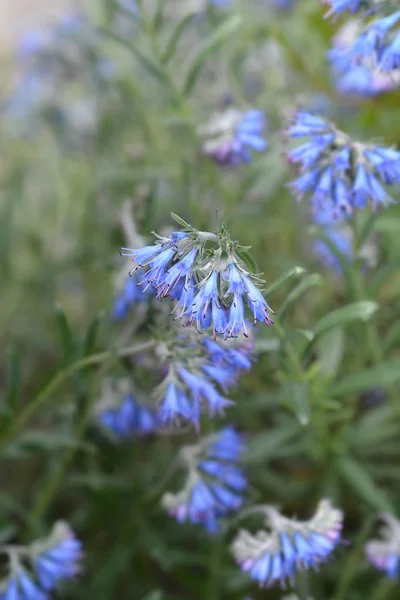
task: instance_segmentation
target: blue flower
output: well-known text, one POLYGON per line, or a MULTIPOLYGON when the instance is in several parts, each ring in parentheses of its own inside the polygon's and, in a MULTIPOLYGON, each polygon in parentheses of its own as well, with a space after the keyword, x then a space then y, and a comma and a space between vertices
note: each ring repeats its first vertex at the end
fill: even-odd
POLYGON ((225 112, 215 115, 207 125, 199 127, 198 131, 200 135, 206 139, 203 145, 203 151, 214 158, 218 162, 223 165, 236 167, 241 162, 249 163, 252 159, 251 150, 258 152, 262 152, 266 150, 268 145, 263 136, 265 125, 265 117, 263 111, 254 109, 242 112, 230 107, 225 112))
POLYGON ((369 541, 365 547, 365 554, 370 563, 375 566, 378 570, 383 571, 389 578, 398 579, 400 572, 400 522, 397 518, 390 514, 385 513, 380 515, 381 520, 384 522, 384 526, 380 529, 381 538, 369 541))
POLYGON ((259 582, 259 586, 272 585, 279 581, 283 587, 286 578, 293 580, 296 570, 317 567, 321 562, 325 562, 340 542, 343 517, 342 512, 332 506, 329 500, 321 500, 318 506, 316 513, 310 521, 302 522, 285 517, 275 509, 271 507, 264 507, 266 518, 266 525, 270 531, 261 530, 254 535, 245 530, 241 530, 232 545, 232 553, 244 572, 248 572, 251 578, 259 582))
POLYGON ((157 418, 151 409, 145 406, 138 404, 132 394, 127 394, 119 406, 114 408, 107 408, 101 411, 98 415, 98 420, 100 424, 113 434, 119 440, 129 439, 136 436, 142 436, 150 434, 156 430, 158 423, 157 418))
POLYGON ((329 122, 301 110, 295 117, 293 125, 287 130, 290 137, 310 137, 309 141, 289 151, 288 156, 290 162, 299 164, 301 168, 300 176, 288 186, 300 197, 306 193, 311 192, 312 211, 317 211, 330 205, 333 216, 351 213, 354 208, 362 208, 369 204, 376 208, 381 205, 385 206, 393 202, 382 185, 400 185, 400 153, 393 149, 355 142, 329 122))
POLYGON ((30 575, 21 567, 14 576, 10 578, 7 582, 6 588, 4 590, 0 590, 0 600, 48 600, 49 597, 47 591, 43 591, 33 580, 31 575, 30 575))
POLYGON ((243 439, 230 427, 226 427, 218 434, 200 441, 199 445, 183 447, 181 451, 182 460, 188 470, 188 475, 184 488, 176 494, 166 493, 162 500, 163 505, 171 516, 173 516, 181 523, 188 521, 201 524, 212 534, 219 529, 218 519, 232 511, 237 511, 243 503, 243 492, 247 486, 247 481, 242 470, 238 465, 239 456, 244 450, 243 439))
POLYGON ((334 14, 343 12, 347 11, 353 13, 355 13, 359 11, 361 7, 365 4, 365 0, 325 0, 325 2, 331 6, 330 10, 328 11, 327 16, 334 14))
POLYGON ((33 566, 40 586, 45 590, 52 591, 61 580, 74 578, 81 570, 82 548, 82 543, 78 540, 73 532, 66 523, 58 522, 55 526, 51 536, 44 548, 37 543, 37 551, 34 555, 33 566))
MULTIPOLYGON (((346 222, 345 218, 341 214, 333 215, 330 206, 322 207, 314 212, 312 216, 314 223, 318 225, 324 235, 338 251, 342 255, 344 259, 350 263, 353 261, 354 255, 352 229, 346 222)), ((314 252, 325 266, 333 270, 336 275, 342 275, 342 267, 340 262, 337 257, 324 240, 317 237, 313 245, 314 252)))
POLYGON ((139 281, 136 272, 132 272, 125 280, 122 290, 116 296, 111 314, 113 319, 118 320, 123 320, 127 315, 130 309, 135 305, 141 303, 146 303, 153 294, 154 296, 154 288, 149 287, 144 290, 138 285, 139 281))

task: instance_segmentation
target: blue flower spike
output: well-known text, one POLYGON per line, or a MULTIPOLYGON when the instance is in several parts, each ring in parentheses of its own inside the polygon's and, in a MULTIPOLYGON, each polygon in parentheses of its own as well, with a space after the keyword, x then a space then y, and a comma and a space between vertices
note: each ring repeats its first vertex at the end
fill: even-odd
POLYGON ((384 513, 379 516, 384 524, 380 530, 380 539, 370 540, 365 547, 365 555, 369 562, 377 569, 384 572, 388 578, 398 579, 400 572, 400 521, 390 513, 384 513))
MULTIPOLYGON (((195 325, 198 333, 212 328, 215 339, 219 335, 229 338, 249 335, 246 317, 247 310, 252 313, 254 325, 263 322, 267 325, 273 324, 271 317, 272 310, 264 298, 261 291, 262 279, 249 271, 240 253, 247 250, 231 240, 227 229, 224 224, 217 233, 201 232, 183 222, 187 230, 174 232, 168 237, 159 237, 155 245, 136 250, 123 248, 123 255, 132 257, 136 265, 133 272, 140 268, 145 270, 138 284, 144 292, 153 286, 157 299, 169 298, 178 302, 173 312, 178 311, 176 317, 184 320, 185 325, 195 325)), ((174 217, 181 223, 179 217, 174 217)))
POLYGON ((312 567, 317 568, 319 564, 326 561, 340 542, 343 519, 343 513, 338 509, 334 508, 329 499, 324 499, 319 502, 315 515, 308 521, 301 521, 287 518, 274 508, 269 506, 259 507, 266 515, 265 523, 268 530, 260 530, 254 535, 245 529, 240 530, 231 547, 234 558, 244 571, 249 573, 250 577, 258 582, 261 587, 269 587, 278 582, 283 586, 288 578, 293 583, 295 572, 312 567))
POLYGON ((167 354, 165 366, 167 374, 164 380, 155 391, 155 397, 159 406, 157 414, 160 424, 171 426, 178 424, 182 421, 190 421, 198 430, 200 425, 200 418, 202 413, 207 412, 211 416, 224 413, 225 409, 234 404, 225 395, 237 382, 242 375, 251 368, 253 356, 253 340, 244 338, 230 338, 224 341, 219 338, 213 340, 205 336, 200 337, 193 329, 186 329, 185 333, 178 336, 171 344, 167 354))
POLYGON ((54 524, 53 530, 48 540, 35 542, 31 547, 31 552, 35 574, 40 585, 45 591, 51 591, 57 586, 60 581, 72 579, 81 572, 81 562, 83 557, 82 544, 77 538, 67 523, 60 521, 54 524))
POLYGON ((296 113, 287 132, 288 136, 295 139, 308 138, 306 142, 288 151, 288 161, 300 168, 300 175, 289 186, 299 200, 306 194, 310 195, 312 211, 318 211, 325 208, 330 209, 333 217, 351 213, 370 204, 374 210, 395 202, 388 194, 385 187, 400 185, 400 153, 394 149, 367 143, 356 142, 325 119, 303 110, 296 113))
POLYGON ((62 580, 74 578, 81 571, 82 545, 67 523, 59 521, 55 524, 49 537, 45 540, 37 540, 29 546, 10 546, 4 548, 4 553, 9 555, 9 566, 10 572, 8 578, 0 583, 0 600, 50 600, 50 595, 62 580))
POLYGON ((243 503, 243 493, 248 483, 238 462, 245 448, 242 438, 232 427, 227 426, 218 434, 203 439, 197 445, 183 447, 180 452, 181 463, 187 470, 187 477, 186 482, 182 490, 175 494, 167 493, 162 497, 162 503, 169 515, 174 517, 179 523, 190 522, 201 525, 210 533, 215 533, 219 528, 219 518, 231 512, 237 511, 243 503))
POLYGON ((204 153, 210 156, 220 164, 224 166, 237 167, 241 162, 248 163, 252 161, 251 151, 258 152, 264 152, 269 145, 264 138, 264 132, 266 123, 264 114, 261 110, 251 109, 243 112, 231 107, 226 110, 215 115, 208 124, 198 127, 198 133, 204 140, 202 148, 204 153))

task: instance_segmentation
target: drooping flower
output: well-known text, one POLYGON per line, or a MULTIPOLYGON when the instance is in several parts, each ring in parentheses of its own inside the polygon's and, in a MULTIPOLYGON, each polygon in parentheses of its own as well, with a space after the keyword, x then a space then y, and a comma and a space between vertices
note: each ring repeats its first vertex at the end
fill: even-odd
POLYGON ((67 523, 61 522, 57 522, 54 526, 51 534, 48 540, 34 543, 32 547, 33 567, 41 587, 45 590, 50 591, 54 589, 61 580, 74 578, 81 571, 82 549, 82 544, 77 538, 67 523))
POLYGON ((400 80, 400 71, 395 71, 389 74, 384 72, 378 67, 374 58, 368 57, 360 58, 355 61, 352 52, 352 48, 360 32, 360 21, 356 20, 352 20, 344 25, 335 36, 333 40, 333 47, 328 53, 328 59, 331 63, 336 82, 336 86, 339 92, 343 94, 349 94, 359 96, 374 96, 391 91, 399 86, 400 80))
POLYGON ((246 530, 240 530, 232 545, 232 553, 244 572, 248 572, 251 578, 259 582, 260 586, 270 586, 279 581, 282 586, 287 578, 293 580, 296 570, 316 567, 321 563, 326 561, 340 542, 343 516, 341 511, 333 507, 329 500, 324 499, 319 502, 315 515, 308 521, 300 521, 285 517, 273 507, 260 507, 266 515, 265 523, 269 531, 261 530, 254 535, 246 530))
POLYGON ((9 566, 10 572, 9 577, 0 584, 0 600, 50 600, 50 594, 62 580, 74 578, 81 571, 82 545, 67 523, 59 521, 55 524, 49 537, 45 540, 38 540, 29 546, 6 546, 3 552, 9 556, 9 566))
POLYGON ((220 334, 227 338, 248 334, 245 316, 245 305, 249 308, 253 316, 253 323, 263 322, 270 326, 273 322, 270 316, 271 311, 260 290, 261 278, 249 272, 240 254, 242 248, 232 241, 225 226, 216 234, 194 230, 191 226, 186 224, 188 232, 173 232, 170 237, 160 238, 154 246, 148 246, 138 250, 122 249, 137 262, 137 268, 147 268, 139 284, 145 290, 153 286, 158 299, 169 297, 178 301, 174 310, 181 309, 176 318, 184 318, 186 326, 194 324, 200 333, 212 327, 214 336, 220 334), (207 243, 214 243, 218 248, 208 249, 207 243))
POLYGON ((265 118, 262 111, 253 109, 242 112, 234 108, 229 108, 223 112, 217 114, 211 119, 209 123, 198 128, 199 135, 205 140, 202 147, 205 154, 209 155, 222 165, 236 167, 241 162, 249 163, 252 159, 251 150, 258 152, 264 152, 268 145, 263 136, 265 125, 265 118))
POLYGON ((171 425, 184 421, 189 421, 199 428, 201 413, 207 413, 211 416, 224 413, 225 409, 234 403, 225 395, 237 383, 240 376, 251 368, 253 356, 253 340, 249 339, 242 342, 243 338, 224 340, 219 338, 213 340, 206 336, 199 337, 192 328, 187 328, 184 333, 173 339, 163 348, 162 366, 166 374, 165 378, 155 390, 154 396, 158 404, 158 418, 162 424, 171 425))
POLYGON ((182 464, 187 470, 187 477, 186 482, 182 490, 176 494, 166 493, 161 500, 165 509, 181 523, 189 521, 200 524, 212 534, 219 529, 218 519, 228 513, 239 509, 243 501, 243 491, 248 485, 242 469, 237 463, 244 448, 242 437, 231 427, 227 426, 220 433, 203 439, 197 445, 181 448, 180 455, 182 464))
POLYGON ((144 436, 152 433, 156 430, 158 423, 156 415, 149 407, 141 405, 137 402, 132 394, 128 394, 123 399, 119 406, 104 408, 98 414, 98 422, 118 439, 122 440, 131 438, 137 436, 144 436))
POLYGON ((328 121, 323 118, 304 111, 298 111, 288 131, 288 135, 293 138, 309 137, 308 141, 290 150, 288 154, 289 162, 300 165, 300 176, 289 185, 299 200, 306 192, 311 194, 312 209, 316 211, 331 207, 333 217, 343 214, 350 214, 354 208, 362 208, 369 204, 375 208, 388 205, 393 202, 383 186, 400 185, 400 153, 393 149, 354 141, 328 121))
POLYGON ((384 522, 384 526, 380 529, 381 538, 372 540, 367 543, 365 547, 365 553, 368 560, 373 565, 379 570, 385 572, 388 577, 397 579, 400 572, 400 522, 397 518, 390 514, 384 514, 380 515, 381 520, 384 522))

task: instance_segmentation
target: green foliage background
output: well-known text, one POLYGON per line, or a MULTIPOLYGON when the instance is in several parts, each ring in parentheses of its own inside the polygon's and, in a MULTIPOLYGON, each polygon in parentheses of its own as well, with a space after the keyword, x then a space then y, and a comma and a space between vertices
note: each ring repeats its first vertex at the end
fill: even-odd
MULTIPOLYGON (((199 229, 216 229, 216 209, 236 240, 249 246, 269 286, 284 273, 300 266, 268 299, 277 314, 277 326, 258 329, 259 361, 234 394, 236 405, 226 417, 247 434, 246 471, 251 482, 250 502, 278 504, 288 513, 308 518, 323 495, 345 511, 345 537, 351 541, 320 573, 298 578, 295 587, 300 599, 387 600, 399 598, 397 588, 366 564, 362 550, 378 511, 398 512, 400 485, 399 240, 400 210, 397 205, 372 216, 367 209, 353 222, 358 249, 372 230, 378 250, 376 264, 363 276, 358 261, 338 280, 316 262, 309 249, 314 234, 307 221, 307 200, 297 205, 286 186, 293 176, 282 155, 286 144, 281 135, 286 116, 300 104, 325 107, 338 126, 357 139, 382 139, 387 145, 398 144, 400 133, 399 91, 370 100, 337 95, 324 57, 337 27, 323 18, 325 7, 317 0, 299 0, 286 12, 254 0, 235 1, 229 9, 189 18, 175 16, 176 2, 142 3, 143 13, 128 39, 120 39, 111 26, 116 8, 111 1, 87 9, 101 37, 102 51, 118 65, 118 75, 107 87, 97 89, 101 117, 93 137, 71 150, 64 133, 45 123, 34 137, 25 141, 11 136, 3 119, 1 136, 0 249, 0 332, 3 350, 0 366, 0 485, 0 541, 28 540, 46 532, 56 518, 68 519, 86 545, 85 573, 80 581, 65 591, 65 598, 176 600, 283 597, 282 590, 258 590, 234 564, 227 548, 238 525, 234 518, 223 535, 210 539, 196 526, 178 526, 159 506, 160 493, 177 485, 163 477, 181 444, 197 438, 193 432, 138 441, 119 447, 104 440, 93 425, 90 414, 106 374, 131 376, 130 359, 118 359, 113 350, 149 337, 144 324, 139 330, 109 321, 117 277, 125 266, 117 251, 126 244, 126 217, 128 213, 144 238, 172 227, 171 210, 199 229), (206 121, 228 93, 240 108, 254 105, 267 113, 269 151, 235 170, 223 170, 202 155, 195 127, 206 121), (72 373, 77 362, 105 351, 108 356, 72 373)), ((206 424, 203 431, 221 424, 206 424)))

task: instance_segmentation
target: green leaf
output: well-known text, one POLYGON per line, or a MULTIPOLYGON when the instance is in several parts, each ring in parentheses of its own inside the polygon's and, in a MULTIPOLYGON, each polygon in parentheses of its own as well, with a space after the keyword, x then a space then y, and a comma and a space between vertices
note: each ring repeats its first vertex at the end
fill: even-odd
POLYGON ((163 596, 162 592, 160 590, 156 590, 147 595, 142 599, 145 600, 162 600, 163 596))
POLYGON ((20 363, 18 355, 15 348, 10 346, 6 350, 5 354, 6 362, 6 376, 7 386, 5 398, 7 408, 13 413, 17 407, 20 388, 20 363))
POLYGON ((386 512, 395 513, 394 507, 391 504, 385 493, 378 488, 369 474, 362 465, 352 458, 344 457, 338 460, 336 464, 340 475, 347 484, 365 503, 375 510, 386 512))
POLYGON ((299 432, 299 427, 297 423, 281 429, 267 431, 267 430, 260 434, 254 435, 249 441, 247 450, 243 458, 244 463, 251 464, 262 462, 277 456, 280 448, 288 446, 288 442, 294 438, 299 432))
POLYGON ((157 33, 160 29, 162 25, 163 21, 164 11, 164 0, 158 0, 153 20, 153 28, 155 33, 157 33))
POLYGON ((175 221, 185 229, 192 230, 193 228, 193 227, 176 214, 172 212, 171 211, 171 216, 173 219, 175 221))
POLYGON ((265 290, 264 295, 268 297, 280 288, 284 284, 289 281, 293 279, 301 276, 306 273, 305 269, 299 266, 295 266, 284 273, 274 282, 265 290))
POLYGON ((336 309, 318 321, 314 328, 314 332, 315 336, 320 335, 330 329, 345 325, 350 322, 358 320, 366 322, 371 318, 378 308, 378 304, 371 301, 361 301, 353 303, 341 308, 336 309))
POLYGON ((107 30, 99 30, 102 34, 128 49, 132 53, 147 72, 155 77, 160 83, 164 85, 168 83, 165 72, 163 70, 160 65, 157 64, 154 59, 147 56, 133 44, 126 40, 119 37, 111 32, 107 30))
POLYGON ((391 327, 384 339, 383 344, 383 348, 385 353, 386 353, 399 341, 400 337, 400 321, 399 321, 392 327, 391 327))
POLYGON ((56 306, 55 310, 56 312, 56 318, 60 336, 61 344, 63 350, 64 358, 68 359, 72 354, 75 347, 75 343, 73 334, 66 315, 64 311, 61 306, 56 306))
POLYGON ((377 294, 380 289, 393 274, 397 272, 400 266, 400 259, 398 258, 384 264, 377 269, 371 279, 368 286, 373 296, 377 294))
POLYGON ((314 273, 307 276, 290 292, 283 302, 279 310, 279 317, 280 321, 282 321, 286 313, 297 300, 305 293, 309 290, 315 287, 322 285, 323 281, 322 277, 318 274, 314 273))
POLYGON ((167 64, 173 57, 180 40, 189 24, 190 24, 193 18, 197 14, 194 12, 186 15, 178 22, 172 32, 162 56, 161 60, 163 64, 167 64))
POLYGON ((277 337, 260 338, 256 337, 254 345, 255 351, 260 353, 267 352, 274 352, 278 351, 281 345, 281 340, 277 337))
POLYGON ((291 410, 298 420, 301 425, 305 426, 309 423, 310 419, 309 394, 309 388, 307 382, 290 382, 285 385, 284 394, 285 399, 284 404, 291 410))
POLYGON ((400 382, 400 359, 388 361, 347 376, 340 381, 329 387, 329 393, 334 396, 341 396, 359 393, 367 388, 379 386, 384 387, 388 387, 400 382))
POLYGON ((192 61, 189 67, 183 88, 183 92, 185 96, 190 94, 194 87, 203 67, 205 61, 211 53, 215 50, 226 40, 230 38, 239 27, 241 23, 241 17, 238 15, 234 15, 223 23, 206 39, 201 48, 192 61))
POLYGON ((336 376, 340 367, 343 357, 345 349, 345 336, 342 328, 336 327, 327 331, 319 337, 316 343, 316 348, 317 356, 323 372, 331 376, 336 376))
POLYGON ((93 454, 97 453, 97 448, 93 445, 82 441, 76 440, 66 433, 53 433, 48 430, 28 430, 18 437, 18 438, 12 445, 24 448, 35 449, 43 451, 51 451, 62 450, 66 448, 77 448, 93 454))
POLYGON ((92 321, 87 330, 82 344, 83 348, 83 352, 82 356, 87 356, 93 353, 96 343, 98 333, 100 325, 106 313, 101 313, 95 317, 92 321))

